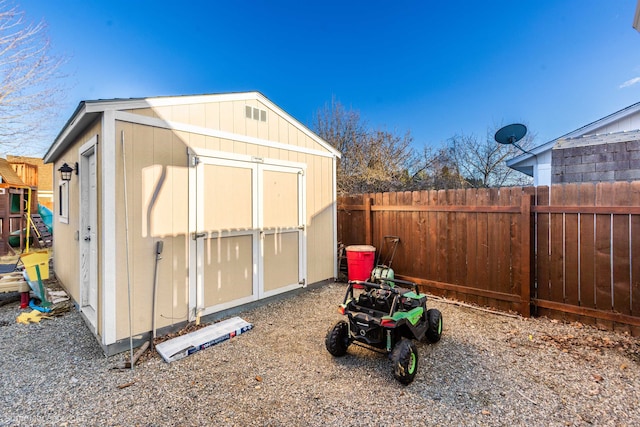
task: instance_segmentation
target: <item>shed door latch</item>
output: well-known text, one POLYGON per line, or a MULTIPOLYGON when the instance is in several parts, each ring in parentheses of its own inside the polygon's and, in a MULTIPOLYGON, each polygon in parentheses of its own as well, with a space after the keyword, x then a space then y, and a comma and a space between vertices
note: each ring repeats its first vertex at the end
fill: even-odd
POLYGON ((197 240, 198 238, 202 238, 207 236, 207 233, 204 232, 200 233, 195 232, 191 234, 193 235, 192 236, 193 240, 197 240))

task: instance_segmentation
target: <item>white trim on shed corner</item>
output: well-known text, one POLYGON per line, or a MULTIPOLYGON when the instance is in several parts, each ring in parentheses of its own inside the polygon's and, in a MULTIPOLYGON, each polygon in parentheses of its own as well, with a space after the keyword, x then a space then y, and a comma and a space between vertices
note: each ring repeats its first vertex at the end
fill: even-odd
POLYGON ((102 296, 100 307, 102 314, 102 325, 101 336, 103 345, 109 345, 116 342, 116 309, 117 305, 116 290, 116 276, 117 266, 112 265, 117 258, 116 233, 116 194, 120 194, 116 190, 116 139, 115 116, 114 111, 105 111, 102 117, 102 144, 97 145, 103 148, 97 152, 103 155, 98 160, 101 171, 101 214, 102 224, 101 229, 102 235, 100 239, 101 247, 100 274, 102 278, 101 288, 102 296))
POLYGON ((229 132, 222 131, 183 123, 179 122, 169 121, 152 117, 120 111, 115 111, 116 120, 153 127, 186 132, 194 134, 219 138, 278 149, 325 157, 337 157, 333 152, 326 152, 293 145, 286 144, 229 132))

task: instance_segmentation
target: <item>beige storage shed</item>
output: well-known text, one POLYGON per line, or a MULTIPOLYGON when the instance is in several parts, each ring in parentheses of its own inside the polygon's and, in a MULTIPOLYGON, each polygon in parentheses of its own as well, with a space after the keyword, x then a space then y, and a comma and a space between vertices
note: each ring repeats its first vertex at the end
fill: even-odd
POLYGON ((131 335, 140 343, 154 328, 161 334, 190 321, 336 277, 336 162, 340 153, 261 94, 252 92, 209 95, 82 101, 44 157, 45 162, 54 164, 55 213, 54 218, 54 271, 108 355, 127 349, 131 335), (66 164, 73 172, 63 180, 59 170, 66 164), (156 250, 161 240, 163 252, 157 258, 156 250), (154 276, 157 270, 157 285, 154 299, 154 276))

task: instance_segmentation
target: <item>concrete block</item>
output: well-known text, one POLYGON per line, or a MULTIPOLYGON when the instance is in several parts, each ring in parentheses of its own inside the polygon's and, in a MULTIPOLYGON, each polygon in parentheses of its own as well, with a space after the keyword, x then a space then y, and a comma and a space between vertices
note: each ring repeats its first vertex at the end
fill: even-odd
POLYGON ((594 154, 586 155, 582 157, 582 163, 590 163, 609 162, 615 160, 615 156, 620 153, 614 153, 606 152, 604 153, 598 153, 594 154))
POLYGON ((606 172, 596 172, 586 173, 582 174, 582 182, 592 182, 615 181, 615 171, 608 171, 606 172))
POLYGON ((622 152, 627 151, 627 142, 619 142, 615 143, 607 144, 609 148, 608 152, 622 152))
POLYGON ((596 164, 594 163, 590 163, 586 164, 577 164, 569 165, 565 166, 565 170, 564 168, 565 173, 582 173, 595 172, 596 170, 596 164))
POLYGON ((563 174, 561 181, 558 181, 558 183, 569 183, 582 182, 583 178, 583 174, 581 173, 574 173, 576 174, 571 173, 567 173, 563 174))
POLYGON ((640 141, 628 141, 627 144, 626 150, 629 152, 639 152, 640 150, 640 141))
POLYGON ((582 158, 581 154, 576 156, 565 156, 563 160, 563 165, 572 165, 581 164, 582 162, 582 158))
POLYGON ((551 160, 552 167, 560 166, 564 166, 564 161, 563 150, 552 150, 552 162, 551 160))
POLYGON ((616 171, 615 174, 615 180, 617 181, 634 180, 640 180, 640 169, 630 169, 628 170, 624 170, 616 171))
POLYGON ((628 159, 623 161, 604 162, 595 164, 595 171, 598 172, 614 171, 621 170, 629 170, 629 163, 628 159))

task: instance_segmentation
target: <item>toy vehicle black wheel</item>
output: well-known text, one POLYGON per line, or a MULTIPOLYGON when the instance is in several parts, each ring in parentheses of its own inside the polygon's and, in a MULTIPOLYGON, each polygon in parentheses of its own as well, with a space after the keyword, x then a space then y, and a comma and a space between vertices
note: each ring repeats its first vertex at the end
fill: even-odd
POLYGON ((410 339, 403 338, 395 346, 390 356, 393 366, 394 377, 401 383, 406 385, 412 382, 416 374, 418 367, 418 355, 416 346, 410 339))
POLYGON ((429 309, 426 314, 427 316, 428 327, 425 335, 427 340, 432 343, 436 343, 440 340, 443 328, 443 322, 442 315, 440 311, 436 309, 429 309))
POLYGON ((345 355, 350 342, 348 325, 346 321, 341 320, 334 325, 328 332, 325 339, 325 345, 329 353, 330 353, 334 356, 339 357, 345 355))

